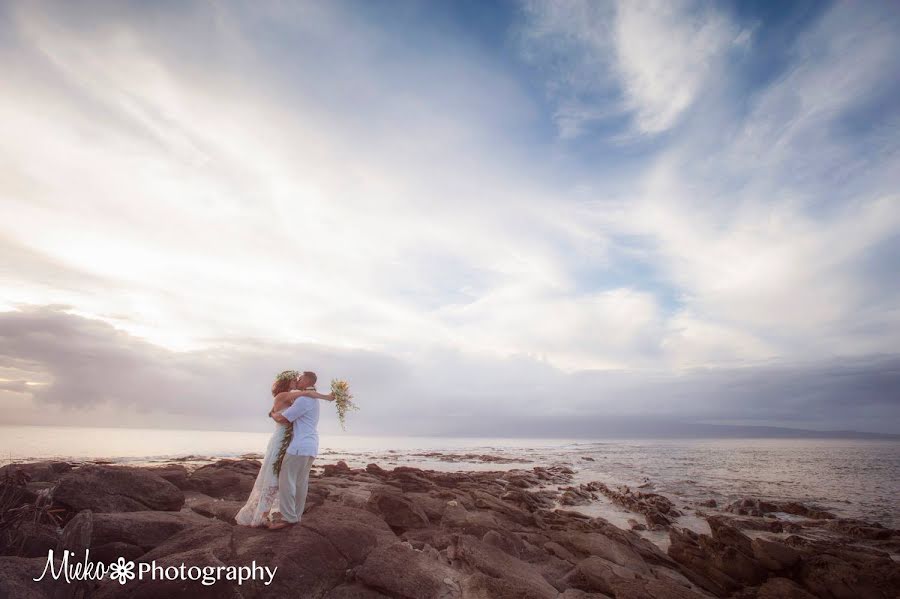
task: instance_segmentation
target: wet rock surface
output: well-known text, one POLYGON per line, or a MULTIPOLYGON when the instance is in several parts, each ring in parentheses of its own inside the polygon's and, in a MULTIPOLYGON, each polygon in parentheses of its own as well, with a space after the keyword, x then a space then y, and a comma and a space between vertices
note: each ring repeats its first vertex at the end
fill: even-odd
POLYGON ((523 463, 527 463, 531 460, 520 458, 514 458, 485 454, 479 454, 467 453, 463 454, 455 453, 432 452, 409 454, 413 457, 421 457, 433 459, 443 462, 449 462, 453 463, 462 462, 491 463, 506 464, 523 463))
POLYGON ((836 517, 834 514, 818 507, 805 505, 797 502, 777 502, 767 501, 751 498, 744 499, 734 502, 725 507, 724 511, 741 515, 760 516, 776 513, 789 514, 814 519, 832 519, 836 517))
POLYGON ((681 515, 669 499, 661 495, 654 493, 635 491, 626 486, 622 486, 617 489, 610 489, 607 485, 600 483, 591 483, 587 485, 581 485, 589 490, 599 492, 615 504, 635 512, 643 514, 646 520, 647 527, 651 529, 661 529, 666 528, 672 524, 673 519, 681 515))
POLYGON ((144 469, 91 465, 73 468, 34 465, 29 471, 53 484, 43 498, 26 491, 30 479, 6 477, 6 518, 24 508, 55 514, 37 522, 30 554, 0 556, 0 597, 50 598, 55 596, 120 597, 309 597, 335 599, 418 598, 615 599, 729 597, 738 599, 893 598, 900 594, 900 565, 893 557, 900 533, 873 523, 838 518, 814 506, 743 500, 702 516, 710 527, 706 535, 677 526, 678 509, 663 495, 624 488, 612 489, 600 483, 576 484, 573 470, 561 466, 479 472, 437 472, 408 467, 355 469, 342 462, 326 465, 311 479, 308 505, 300 525, 280 532, 235 526, 232 517, 248 495, 260 464, 254 460, 222 460, 192 471, 179 464, 144 469), (134 562, 224 568, 257 563, 279 568, 271 583, 220 581, 211 586, 195 581, 135 580, 123 585, 108 579, 71 587, 34 582, 47 560, 33 555, 49 547, 80 552, 90 548, 92 559, 111 563, 121 556, 134 562), (633 527, 668 531, 669 543, 666 552, 637 533, 573 510, 602 496, 644 517, 646 524, 635 521, 633 527), (787 530, 773 514, 793 515, 787 530))

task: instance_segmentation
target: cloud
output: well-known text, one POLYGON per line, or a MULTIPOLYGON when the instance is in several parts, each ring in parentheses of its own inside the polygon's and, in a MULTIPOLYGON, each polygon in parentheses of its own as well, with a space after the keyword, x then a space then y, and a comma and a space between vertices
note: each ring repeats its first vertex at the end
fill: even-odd
POLYGON ((635 127, 643 133, 659 133, 671 128, 682 114, 694 104, 718 66, 728 48, 737 42, 740 34, 732 23, 712 5, 660 1, 644 3, 619 2, 615 30, 617 65, 628 106, 634 114, 635 127))
MULTIPOLYGON (((540 360, 523 356, 503 358, 444 351, 403 358, 385 353, 342 349, 315 344, 281 344, 260 340, 214 345, 202 351, 175 352, 146 343, 105 323, 76 316, 59 309, 35 307, 0 314, 0 370, 21 377, 0 390, 30 393, 30 402, 3 412, 5 422, 28 422, 37 415, 44 424, 159 426, 225 430, 266 429, 270 382, 276 371, 288 367, 316 370, 324 384, 333 377, 348 378, 363 410, 352 416, 351 431, 356 434, 580 437, 601 434, 624 436, 707 422, 778 425, 818 429, 852 429, 899 433, 900 359, 888 356, 872 356, 843 362, 778 364, 729 369, 700 369, 676 375, 662 370, 563 372, 540 360), (42 384, 24 386, 23 380, 42 384)), ((328 410, 323 411, 323 431, 337 433, 335 419, 328 410)))
POLYGON ((685 112, 692 108, 722 67, 730 49, 748 44, 749 32, 741 31, 716 5, 701 2, 625 1, 612 5, 579 0, 556 2, 538 0, 524 3, 525 20, 521 36, 524 55, 533 63, 552 72, 548 79, 548 92, 557 104, 555 119, 563 138, 577 137, 597 121, 606 121, 625 113, 631 121, 630 128, 638 134, 658 134, 673 128, 685 112))
MULTIPOLYGON (((880 75, 900 50, 894 30, 900 25, 894 11, 857 11, 838 3, 795 39, 785 70, 738 105, 730 94, 707 99, 717 109, 684 124, 679 136, 650 161, 632 196, 618 203, 597 200, 584 219, 603 229, 629 233, 647 241, 652 262, 679 293, 680 304, 667 323, 663 353, 679 365, 723 363, 773 358, 814 359, 891 352, 900 321, 896 311, 885 306, 899 298, 878 265, 889 259, 900 229, 900 206, 897 195, 897 139, 888 140, 881 131, 900 118, 895 90, 880 75), (863 113, 872 126, 848 134, 848 119, 858 120, 863 113), (885 112, 868 112, 872 105, 894 106, 885 112)), ((745 85, 738 69, 720 84, 723 90, 745 85)))
POLYGON ((27 393, 29 389, 28 381, 22 380, 2 380, 0 383, 0 391, 5 391, 15 393, 27 393))
POLYGON ((900 329, 900 290, 893 272, 900 245, 899 87, 891 77, 899 55, 896 12, 876 4, 827 6, 807 20, 778 23, 703 2, 602 4, 528 2, 515 15, 498 9, 490 28, 474 30, 418 7, 362 13, 345 4, 201 4, 179 11, 159 6, 16 2, 4 8, 0 156, 0 305, 7 330, 0 396, 20 423, 67 418, 164 426, 237 426, 264 401, 269 375, 288 357, 351 378, 380 409, 358 415, 361 430, 387 430, 394 418, 421 432, 457 432, 474 415, 499 430, 556 431, 605 423, 610 415, 841 426, 842 419, 876 431, 893 408, 870 390, 872 415, 851 412, 863 374, 828 392, 816 382, 842 376, 847 364, 882 381, 900 329), (772 390, 748 382, 746 395, 722 391, 746 376, 780 380, 772 390), (799 408, 789 378, 814 399, 799 408))
MULTIPOLYGON (((285 368, 311 369, 314 363, 326 386, 332 373, 351 373, 371 394, 386 389, 379 376, 398 377, 392 360, 365 352, 299 344, 284 344, 254 340, 216 344, 201 351, 178 352, 155 346, 101 321, 83 318, 51 306, 0 313, 0 368, 6 377, 15 374, 25 378, 3 384, 3 390, 29 393, 34 403, 23 411, 7 413, 9 421, 28 422, 38 414, 43 423, 73 423, 99 425, 150 425, 189 428, 237 427, 249 417, 264 415, 272 404, 268 388, 276 371, 285 368), (336 371, 329 370, 329 365, 340 366, 336 371), (37 384, 24 386, 23 380, 37 384)), ((257 428, 264 428, 267 420, 257 418, 257 428)))
MULTIPOLYGON (((317 19, 323 27, 341 28, 340 41, 320 33, 288 41, 271 56, 251 47, 246 28, 227 7, 217 16, 225 25, 204 29, 199 15, 160 15, 160 27, 147 26, 133 15, 104 15, 88 33, 69 26, 58 11, 20 4, 14 12, 22 47, 11 57, 10 93, 0 105, 0 119, 10 126, 4 153, 16 157, 6 166, 4 202, 10 215, 2 229, 9 242, 90 276, 66 300, 87 313, 104 316, 129 310, 141 318, 118 324, 157 343, 183 349, 201 346, 200 339, 221 334, 279 337, 283 340, 317 340, 375 347, 396 336, 448 340, 453 332, 427 314, 429 305, 454 303, 462 296, 512 286, 548 286, 560 281, 560 257, 542 237, 561 236, 560 227, 545 222, 530 184, 510 186, 495 124, 521 103, 502 74, 463 68, 441 47, 431 53, 432 62, 456 74, 452 81, 407 63, 399 72, 384 71, 356 43, 389 43, 391 36, 361 24, 351 25, 326 11, 254 17, 262 27, 279 16, 304 29, 317 19), (193 32, 233 57, 233 71, 208 70, 171 52, 172 36, 193 32), (360 119, 327 109, 348 102, 334 71, 351 69, 357 102, 372 118, 360 119), (475 283, 440 280, 435 273, 449 265, 463 276, 477 271, 475 283), (284 69, 283 52, 292 51, 290 69, 309 63, 301 78, 284 69), (330 72, 310 57, 324 54, 335 60, 330 72), (428 99, 415 96, 423 82, 432 92, 428 99), (451 103, 447 110, 436 114, 434 101, 451 103), (108 287, 91 278, 116 282, 108 287), (167 30, 167 19, 180 21, 167 30)), ((15 301, 32 302, 51 295, 27 271, 10 262, 24 284, 15 301)))

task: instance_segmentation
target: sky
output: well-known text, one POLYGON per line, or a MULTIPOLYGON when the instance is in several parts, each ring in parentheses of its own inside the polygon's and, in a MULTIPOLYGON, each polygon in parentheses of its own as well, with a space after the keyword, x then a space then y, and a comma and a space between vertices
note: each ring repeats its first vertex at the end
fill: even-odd
MULTIPOLYGON (((6 2, 0 13, 0 423, 267 430, 271 377, 282 369, 316 370, 323 391, 332 377, 348 380, 362 410, 350 416, 350 432, 359 434, 590 436, 690 423, 900 433, 900 6, 891 2, 508 1, 398 2, 6 2)), ((323 410, 323 431, 338 431, 332 412, 323 410)))

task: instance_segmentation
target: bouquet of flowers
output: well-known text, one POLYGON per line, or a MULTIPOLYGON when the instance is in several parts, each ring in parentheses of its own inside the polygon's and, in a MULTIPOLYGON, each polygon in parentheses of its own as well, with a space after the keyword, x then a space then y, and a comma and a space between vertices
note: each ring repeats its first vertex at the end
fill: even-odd
POLYGON ((348 411, 355 411, 359 409, 357 405, 353 402, 353 396, 350 392, 348 382, 337 379, 333 379, 331 383, 331 390, 336 405, 339 421, 343 430, 345 430, 345 425, 346 415, 348 411))

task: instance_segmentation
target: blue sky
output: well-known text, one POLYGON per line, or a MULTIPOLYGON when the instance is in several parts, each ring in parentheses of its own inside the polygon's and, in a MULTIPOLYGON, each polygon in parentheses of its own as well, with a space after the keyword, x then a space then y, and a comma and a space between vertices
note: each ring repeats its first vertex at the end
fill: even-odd
POLYGON ((11 2, 0 9, 0 63, 5 81, 0 107, 0 202, 4 215, 0 227, 0 395, 13 422, 34 422, 51 403, 66 406, 65 422, 130 422, 132 404, 159 425, 236 426, 254 411, 246 403, 285 362, 313 362, 326 376, 342 376, 382 407, 379 415, 361 416, 361 428, 377 431, 398 414, 413 411, 422 432, 454 433, 491 398, 485 421, 506 421, 532 387, 544 390, 527 405, 563 429, 571 414, 664 417, 672 420, 898 431, 896 351, 900 330, 900 290, 895 273, 900 249, 900 8, 887 2, 524 2, 106 3, 11 2), (85 383, 107 367, 98 361, 86 375, 82 343, 122 369, 112 390, 85 383), (207 390, 228 367, 227 415, 207 422, 207 390), (131 398, 134 385, 166 387, 179 407, 131 398), (746 386, 739 407, 722 395, 746 377, 782 385, 746 386), (847 370, 862 381, 848 388, 813 383, 847 370), (443 417, 447 396, 460 406, 460 421, 443 417), (576 385, 586 385, 564 409, 556 402, 576 385), (77 399, 61 391, 78 380, 77 399), (664 391, 679 384, 677 401, 664 391))

